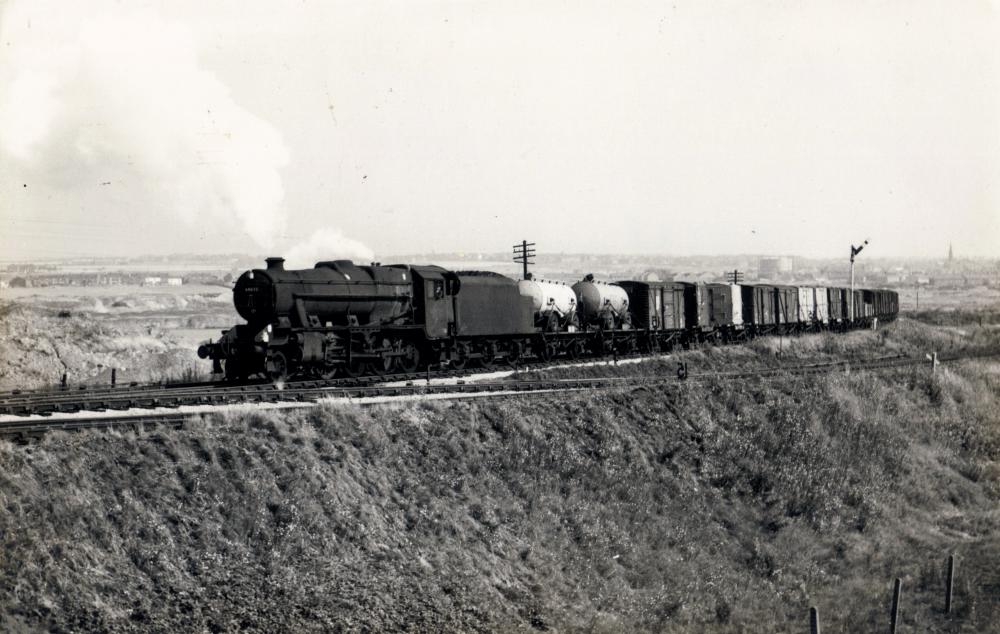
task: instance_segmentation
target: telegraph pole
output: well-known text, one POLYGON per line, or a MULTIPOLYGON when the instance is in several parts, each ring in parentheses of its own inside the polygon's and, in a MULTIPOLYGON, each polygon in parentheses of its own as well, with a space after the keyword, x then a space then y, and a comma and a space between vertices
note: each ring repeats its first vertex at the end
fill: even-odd
POLYGON ((732 284, 740 284, 743 280, 744 273, 736 269, 731 272, 726 273, 727 282, 728 281, 732 284))
POLYGON ((535 254, 535 243, 530 243, 523 239, 521 243, 513 246, 514 257, 512 261, 523 264, 523 280, 530 280, 530 275, 528 269, 528 264, 534 264, 533 258, 535 254))
POLYGON ((862 244, 856 247, 851 244, 850 265, 850 295, 849 300, 850 312, 849 319, 854 320, 854 268, 855 256, 860 253, 869 241, 865 240, 862 244))

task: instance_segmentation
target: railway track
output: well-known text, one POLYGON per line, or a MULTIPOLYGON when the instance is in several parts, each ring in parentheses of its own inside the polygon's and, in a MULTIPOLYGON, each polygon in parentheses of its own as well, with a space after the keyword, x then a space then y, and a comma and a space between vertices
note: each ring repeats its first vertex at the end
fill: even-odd
MULTIPOLYGON (((558 379, 540 377, 526 378, 520 374, 497 380, 443 384, 416 380, 414 375, 396 375, 363 380, 301 381, 280 385, 261 383, 251 385, 189 384, 173 388, 147 385, 127 393, 108 389, 88 392, 84 401, 78 398, 83 391, 58 394, 75 400, 51 400, 56 395, 50 391, 15 394, 29 399, 18 403, 17 417, 0 408, 0 436, 31 436, 54 430, 162 425, 179 425, 186 419, 209 412, 217 405, 259 403, 274 407, 308 407, 323 399, 350 399, 364 403, 410 397, 451 398, 561 392, 602 389, 646 387, 721 379, 769 379, 853 371, 876 371, 930 364, 922 357, 888 356, 862 360, 825 362, 722 372, 696 372, 647 376, 628 376, 558 379), (127 413, 131 409, 155 410, 139 413, 127 413), (121 410, 111 415, 107 410, 121 410), (162 411, 170 407, 177 411, 162 411)), ((1000 356, 1000 351, 978 351, 939 356, 938 363, 1000 356)))
POLYGON ((131 407, 145 407, 168 406, 172 404, 203 404, 217 399, 221 402, 231 402, 232 398, 252 400, 255 395, 274 391, 285 387, 361 387, 378 382, 416 380, 419 375, 391 375, 383 377, 367 377, 352 379, 311 380, 295 381, 277 385, 263 380, 249 383, 205 382, 178 384, 146 384, 115 387, 79 386, 72 388, 51 388, 33 391, 16 391, 0 394, 0 415, 22 415, 63 413, 87 410, 127 409, 131 407))
MULTIPOLYGON (((459 379, 473 374, 499 371, 540 370, 572 364, 566 360, 534 363, 517 367, 508 366, 470 369, 455 369, 441 368, 429 371, 328 379, 302 379, 276 383, 264 380, 239 383, 215 381, 174 384, 149 383, 112 386, 94 386, 52 387, 34 390, 15 390, 0 392, 0 416, 16 416, 47 415, 85 411, 121 410, 139 407, 173 407, 187 405, 226 404, 267 400, 268 395, 275 394, 293 395, 308 391, 356 388, 360 389, 372 386, 439 379, 459 379)), ((621 360, 638 359, 641 355, 622 355, 621 360)))

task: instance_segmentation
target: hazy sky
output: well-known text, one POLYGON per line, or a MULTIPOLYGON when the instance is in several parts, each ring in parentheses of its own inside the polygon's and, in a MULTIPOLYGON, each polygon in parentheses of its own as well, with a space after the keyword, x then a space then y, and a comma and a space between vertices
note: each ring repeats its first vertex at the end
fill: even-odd
POLYGON ((547 251, 843 255, 851 243, 870 238, 874 255, 943 255, 952 241, 958 255, 1000 255, 1000 4, 984 2, 439 2, 103 1, 6 0, 0 28, 0 257, 233 251, 323 257, 367 257, 419 251, 501 251, 525 236, 547 251))

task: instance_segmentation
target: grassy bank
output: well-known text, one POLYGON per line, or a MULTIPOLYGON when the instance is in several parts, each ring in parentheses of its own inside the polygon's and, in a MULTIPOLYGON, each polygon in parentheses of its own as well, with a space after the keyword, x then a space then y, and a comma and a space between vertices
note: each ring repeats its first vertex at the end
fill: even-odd
MULTIPOLYGON (((904 624, 912 631, 983 632, 997 623, 1000 549, 1000 368, 993 362, 965 362, 931 374, 925 367, 890 373, 704 383, 576 395, 373 407, 328 406, 291 414, 239 410, 170 431, 56 434, 28 446, 0 444, 0 623, 8 629, 70 631, 510 631, 805 631, 809 606, 818 605, 828 631, 871 631, 886 628, 892 577, 905 580, 904 624), (956 616, 947 619, 940 611, 943 564, 949 551, 960 557, 956 616)), ((770 362, 768 350, 746 347, 733 351, 695 351, 703 355, 735 354, 746 364, 770 362)), ((906 332, 886 340, 907 346, 906 332)))

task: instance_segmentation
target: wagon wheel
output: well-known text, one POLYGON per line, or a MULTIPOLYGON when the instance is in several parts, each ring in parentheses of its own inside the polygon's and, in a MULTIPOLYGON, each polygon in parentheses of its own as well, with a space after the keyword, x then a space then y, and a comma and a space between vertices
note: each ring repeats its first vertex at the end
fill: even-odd
POLYGON ((403 373, 411 373, 416 372, 420 365, 420 352, 416 345, 411 342, 404 341, 399 344, 398 351, 400 355, 396 357, 399 368, 403 373))
POLYGON ((557 346, 555 342, 550 340, 551 341, 543 341, 539 348, 539 355, 542 359, 542 360, 547 362, 552 360, 557 354, 557 346))
POLYGON ((517 364, 521 356, 521 345, 518 341, 513 341, 508 344, 506 358, 508 364, 513 367, 517 364))
POLYGON ((266 363, 266 370, 268 378, 273 381, 281 381, 288 377, 288 362, 283 352, 273 352, 268 357, 266 363))
POLYGON ((579 340, 575 340, 569 343, 568 350, 568 355, 571 359, 575 360, 579 358, 583 355, 584 351, 583 346, 583 342, 579 340))
POLYGON ((490 341, 483 344, 481 351, 480 365, 484 368, 491 368, 494 366, 497 349, 495 342, 490 341))
POLYGON ((455 357, 450 360, 450 365, 453 369, 460 370, 464 369, 468 363, 470 351, 468 344, 463 342, 457 344, 454 351, 455 357))

